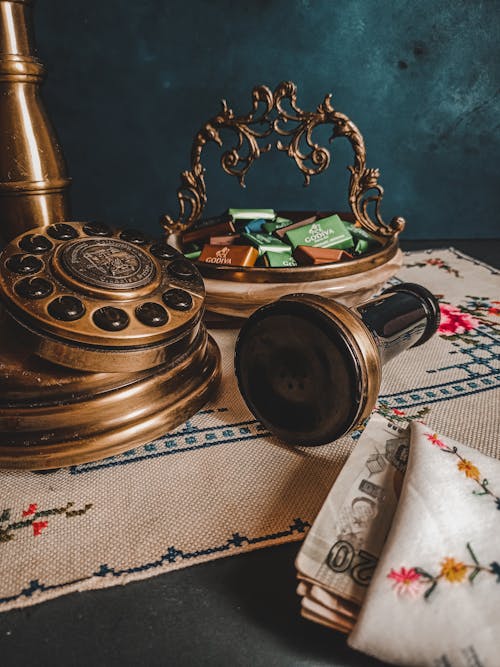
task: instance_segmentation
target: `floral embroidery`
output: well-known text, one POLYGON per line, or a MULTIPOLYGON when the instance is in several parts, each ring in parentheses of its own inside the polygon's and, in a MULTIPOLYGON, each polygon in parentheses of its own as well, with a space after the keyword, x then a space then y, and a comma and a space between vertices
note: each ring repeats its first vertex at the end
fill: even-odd
POLYGON ((46 521, 36 521, 32 523, 33 533, 34 536, 37 536, 41 534, 44 529, 48 527, 48 521, 44 520, 46 521))
POLYGON ((391 570, 386 578, 394 580, 393 588, 399 594, 408 594, 415 597, 423 593, 424 599, 428 599, 442 580, 452 584, 461 584, 467 579, 471 585, 480 572, 494 575, 496 583, 500 583, 500 563, 494 561, 488 566, 482 565, 478 560, 470 544, 468 542, 466 547, 472 559, 473 563, 466 563, 451 557, 446 557, 441 561, 439 574, 434 575, 419 567, 406 568, 402 566, 399 571, 391 570))
POLYGON ((493 301, 490 303, 497 304, 494 306, 489 306, 487 311, 489 315, 498 316, 500 316, 500 308, 497 307, 498 304, 500 304, 500 301, 493 301))
POLYGON ((442 448, 446 447, 445 443, 439 439, 438 435, 435 433, 426 433, 425 436, 431 443, 441 448, 442 448))
POLYGON ((463 471, 467 477, 479 481, 480 473, 478 468, 470 461, 466 459, 458 461, 457 466, 458 470, 463 471))
POLYGON ((399 594, 406 594, 410 596, 415 596, 421 593, 421 576, 414 568, 406 569, 405 567, 401 567, 399 571, 392 569, 387 576, 388 578, 394 580, 393 589, 399 594))
POLYGON ((467 295, 468 300, 465 306, 461 306, 460 310, 476 317, 484 325, 495 328, 500 326, 500 322, 488 318, 488 314, 495 317, 500 316, 500 308, 498 308, 500 301, 492 300, 485 297, 482 297, 467 295))
POLYGON ((462 562, 458 561, 451 557, 446 557, 441 563, 441 567, 440 576, 452 583, 461 583, 467 574, 467 566, 462 562))
POLYGON ((408 424, 412 421, 421 420, 425 415, 429 413, 430 409, 429 407, 423 407, 410 416, 406 411, 396 408, 391 407, 386 403, 381 401, 375 408, 375 411, 393 422, 399 422, 408 424))
POLYGON ((445 271, 454 275, 455 277, 460 278, 462 277, 457 270, 453 268, 448 264, 441 259, 442 258, 430 258, 429 259, 411 264, 405 264, 405 268, 411 268, 415 267, 424 268, 427 266, 433 266, 439 269, 445 270, 445 271))
POLYGON ((438 329, 438 333, 443 337, 459 336, 475 330, 480 324, 479 320, 470 314, 456 307, 442 302, 440 305, 441 320, 438 329))
POLYGON ((500 511, 500 497, 498 496, 489 489, 489 482, 487 478, 481 479, 481 474, 479 468, 471 461, 461 456, 456 446, 450 447, 443 441, 439 439, 438 434, 429 432, 424 434, 427 439, 434 445, 438 447, 443 452, 451 454, 458 458, 457 465, 457 469, 465 474, 466 478, 473 480, 479 486, 481 490, 473 490, 472 493, 477 496, 491 496, 497 507, 500 511))
POLYGON ((497 307, 499 301, 491 301, 484 297, 479 297, 467 295, 468 302, 464 305, 456 306, 446 303, 440 303, 441 320, 438 330, 438 334, 443 338, 449 340, 459 340, 468 344, 475 344, 475 340, 472 336, 481 324, 491 329, 495 329, 500 326, 500 321, 495 320, 500 314, 500 308, 497 307), (489 319, 492 315, 495 319, 489 319))
POLYGON ((38 504, 34 503, 29 504, 28 508, 21 511, 22 520, 15 521, 11 521, 12 509, 5 509, 0 512, 0 543, 4 542, 8 542, 15 539, 15 531, 31 527, 33 536, 36 537, 42 535, 43 531, 48 528, 49 523, 46 517, 57 515, 65 515, 66 519, 84 515, 92 506, 92 504, 87 504, 82 508, 77 510, 73 509, 74 503, 69 501, 66 506, 43 510, 38 510, 38 504))
MULTIPOLYGON (((378 405, 375 406, 374 411, 394 423, 403 423, 407 425, 412 421, 421 421, 422 417, 426 415, 430 411, 430 407, 423 407, 410 416, 406 411, 396 408, 391 407, 386 403, 381 401, 378 405)), ((355 440, 357 440, 365 429, 369 419, 368 417, 360 426, 351 433, 351 437, 355 440)))
POLYGON ((38 505, 36 504, 30 504, 27 510, 23 510, 22 512, 22 516, 24 517, 29 516, 35 513, 38 507, 38 505))

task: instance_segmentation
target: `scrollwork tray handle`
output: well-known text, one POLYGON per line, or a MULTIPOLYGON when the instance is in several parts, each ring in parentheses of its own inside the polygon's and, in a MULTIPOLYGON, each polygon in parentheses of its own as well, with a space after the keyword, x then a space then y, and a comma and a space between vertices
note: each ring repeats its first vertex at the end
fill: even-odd
POLYGON ((329 93, 314 112, 304 111, 297 106, 297 89, 295 83, 284 81, 273 92, 265 85, 256 86, 252 92, 252 107, 248 114, 238 117, 223 99, 221 112, 205 123, 195 136, 191 151, 191 169, 181 173, 181 183, 177 191, 180 212, 176 218, 164 214, 161 223, 167 234, 179 234, 190 228, 201 215, 207 202, 205 171, 202 162, 202 152, 207 143, 214 142, 223 149, 221 130, 231 130, 235 136, 235 144, 223 152, 220 161, 222 169, 228 174, 236 177, 241 186, 245 188, 245 176, 252 165, 261 155, 274 147, 288 155, 295 163, 304 176, 304 185, 309 185, 311 177, 325 171, 330 163, 330 150, 313 141, 312 133, 316 127, 327 124, 332 126, 331 142, 338 137, 345 137, 350 142, 354 155, 353 164, 348 166, 350 173, 348 199, 352 213, 362 227, 376 236, 389 238, 401 233, 406 221, 400 217, 394 217, 390 223, 385 223, 380 214, 380 207, 384 192, 382 187, 378 182, 380 170, 366 167, 366 152, 364 140, 357 126, 346 116, 333 108, 329 93), (270 140, 274 134, 278 137, 273 144, 270 140), (372 218, 368 209, 371 203, 373 214, 372 218))

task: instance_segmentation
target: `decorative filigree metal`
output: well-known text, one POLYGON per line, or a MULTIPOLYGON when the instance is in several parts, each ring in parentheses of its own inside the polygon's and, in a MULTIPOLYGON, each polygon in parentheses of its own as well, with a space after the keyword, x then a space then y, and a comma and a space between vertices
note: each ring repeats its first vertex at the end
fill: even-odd
POLYGON ((236 143, 222 154, 220 164, 225 172, 236 177, 241 186, 245 188, 245 176, 252 165, 262 154, 271 150, 273 144, 265 141, 275 132, 279 136, 274 145, 293 159, 304 176, 304 186, 308 185, 312 176, 322 173, 330 164, 330 151, 314 141, 312 135, 316 127, 327 124, 334 126, 329 142, 338 137, 346 137, 352 146, 354 154, 354 164, 347 167, 350 172, 348 201, 356 220, 369 232, 384 237, 394 236, 403 230, 406 221, 400 217, 393 218, 390 223, 384 223, 380 213, 380 206, 384 190, 378 182, 379 170, 366 167, 366 152, 363 138, 357 126, 345 115, 335 110, 331 103, 331 94, 327 95, 314 112, 302 111, 297 104, 297 88, 294 83, 285 81, 278 85, 274 93, 265 85, 255 87, 252 92, 252 109, 247 115, 237 117, 224 99, 221 112, 206 123, 195 136, 191 151, 191 170, 181 173, 181 184, 177 192, 179 204, 179 216, 175 219, 168 215, 163 216, 161 223, 167 233, 180 233, 188 229, 200 217, 207 202, 204 168, 201 161, 203 149, 207 143, 214 142, 222 148, 221 130, 231 130, 237 135, 236 143), (373 220, 369 213, 368 206, 373 203, 373 220))

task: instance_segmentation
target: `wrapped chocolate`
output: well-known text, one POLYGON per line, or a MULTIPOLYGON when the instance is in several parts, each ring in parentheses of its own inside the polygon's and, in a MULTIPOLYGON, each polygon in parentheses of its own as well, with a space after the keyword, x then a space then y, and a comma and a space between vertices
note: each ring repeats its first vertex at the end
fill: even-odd
POLYGON ((298 265, 296 260, 290 253, 276 252, 271 252, 269 251, 264 254, 263 258, 265 266, 277 268, 278 267, 295 267, 298 265))
POLYGON ((294 229, 300 228, 315 222, 317 216, 311 216, 296 221, 280 227, 275 230, 274 233, 277 237, 283 239, 288 232, 294 229))
POLYGON ((229 235, 218 236, 214 236, 210 237, 209 242, 210 245, 232 245, 236 243, 241 238, 239 234, 227 234, 229 235))
POLYGON ((198 221, 195 227, 182 236, 185 256, 189 259, 207 263, 229 264, 235 266, 278 268, 328 265, 352 260, 356 256, 376 251, 380 246, 380 240, 355 223, 352 214, 340 214, 347 219, 342 219, 339 214, 308 211, 281 211, 277 214, 273 209, 245 209, 229 208, 224 214, 198 221), (254 256, 239 250, 225 254, 226 261, 214 250, 213 246, 251 246, 257 250, 259 260, 254 260, 254 256), (201 252, 203 243, 211 247, 201 252), (278 257, 281 252, 284 256, 278 257))
POLYGON ((199 241, 204 241, 215 235, 222 235, 234 233, 236 229, 234 221, 230 219, 213 225, 204 225, 185 233, 182 238, 183 244, 188 244, 199 241))
POLYGON ((320 265, 334 263, 345 260, 352 259, 352 255, 343 250, 336 249, 311 247, 307 246, 298 246, 294 251, 293 255, 299 265, 320 265))
POLYGON ((294 249, 300 246, 310 246, 326 248, 348 249, 354 247, 353 238, 346 225, 337 214, 287 231, 284 236, 287 241, 294 249))
POLYGON ((257 233, 263 231, 263 226, 266 221, 262 218, 257 218, 247 223, 244 227, 244 232, 249 233, 257 233))
POLYGON ((254 248, 250 246, 237 245, 227 246, 219 246, 206 244, 203 249, 199 257, 199 261, 214 264, 221 264, 237 266, 253 266, 258 258, 258 251, 254 248))
POLYGON ((248 242, 257 249, 259 256, 269 251, 277 253, 281 252, 288 254, 292 253, 289 245, 272 236, 261 233, 256 233, 252 234, 248 233, 244 233, 241 235, 244 240, 248 242))
POLYGON ((278 230, 279 230, 292 224, 290 220, 283 218, 277 216, 274 221, 266 221, 262 226, 262 231, 266 233, 271 234, 275 233, 279 238, 278 230))
POLYGON ((260 219, 273 220, 275 217, 275 211, 272 209, 247 209, 229 208, 227 213, 234 220, 251 220, 260 219))

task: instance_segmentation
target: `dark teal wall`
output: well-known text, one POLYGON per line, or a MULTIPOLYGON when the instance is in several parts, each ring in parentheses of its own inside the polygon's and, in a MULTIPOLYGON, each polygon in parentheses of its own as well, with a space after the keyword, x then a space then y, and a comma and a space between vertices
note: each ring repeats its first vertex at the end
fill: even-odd
MULTIPOLYGON (((365 136, 369 166, 379 167, 386 192, 382 209, 385 219, 401 214, 408 219, 406 238, 499 237, 500 171, 500 54, 499 3, 492 0, 258 0, 243 2, 224 0, 42 0, 35 7, 39 55, 50 69, 44 97, 63 144, 74 181, 73 202, 75 217, 138 225, 154 230, 160 212, 177 210, 175 195, 180 171, 189 167, 190 142, 199 126, 219 109, 219 99, 225 96, 238 114, 248 110, 251 87, 261 82, 273 86, 287 78, 297 83, 301 108, 312 110, 328 91, 333 93, 333 104, 353 119, 365 136)), ((334 164, 307 189, 302 188, 300 174, 282 154, 264 156, 249 174, 247 190, 243 191, 217 167, 215 148, 208 152, 208 191, 210 211, 245 205, 326 209, 344 206, 350 151, 341 139, 334 144, 334 164)))

